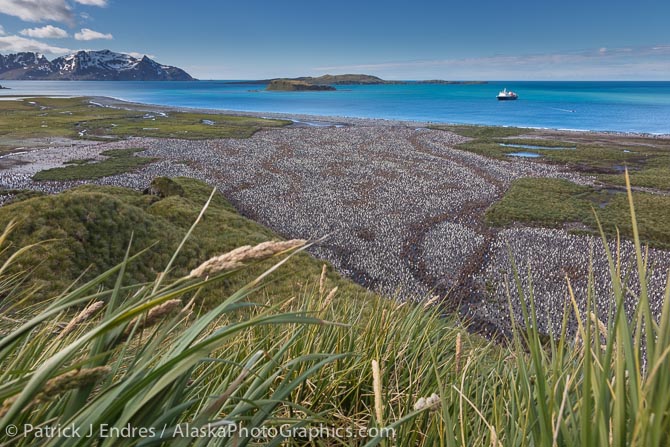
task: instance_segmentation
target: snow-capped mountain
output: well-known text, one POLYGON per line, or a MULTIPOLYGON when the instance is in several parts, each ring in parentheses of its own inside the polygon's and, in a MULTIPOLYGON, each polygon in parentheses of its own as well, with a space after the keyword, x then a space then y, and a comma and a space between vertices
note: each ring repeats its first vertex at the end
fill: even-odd
POLYGON ((53 71, 51 64, 42 54, 29 52, 20 52, 22 53, 10 54, 5 56, 0 54, 0 79, 23 79, 13 74, 15 73, 28 77, 43 78, 51 74, 53 71), (9 75, 5 77, 5 72, 9 75))
POLYGON ((6 56, 0 55, 0 79, 25 80, 39 79, 44 80, 131 80, 154 81, 180 81, 194 80, 191 76, 183 70, 176 67, 159 64, 146 56, 139 58, 126 54, 113 52, 108 50, 99 51, 81 51, 49 61, 41 54, 28 52, 12 54, 6 56))

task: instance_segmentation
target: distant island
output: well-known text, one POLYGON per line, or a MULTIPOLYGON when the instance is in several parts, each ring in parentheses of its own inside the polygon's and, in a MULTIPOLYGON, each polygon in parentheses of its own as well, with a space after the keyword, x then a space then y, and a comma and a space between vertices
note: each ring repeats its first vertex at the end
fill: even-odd
POLYGON ((269 91, 329 91, 336 90, 335 88, 329 85, 318 84, 314 84, 299 80, 277 79, 269 82, 266 88, 269 91))
POLYGON ((351 74, 333 75, 327 74, 322 76, 315 77, 279 78, 244 81, 231 81, 230 84, 245 84, 252 85, 265 84, 268 91, 313 91, 336 90, 333 86, 342 85, 397 85, 420 84, 451 85, 470 85, 487 84, 487 81, 466 81, 430 80, 407 81, 389 80, 385 80, 376 76, 363 74, 351 74))
POLYGON ((128 54, 113 52, 109 50, 89 51, 82 50, 72 54, 49 61, 42 54, 34 52, 23 52, 5 55, 0 55, 0 80, 86 80, 105 81, 109 80, 138 81, 190 81, 195 80, 188 73, 177 67, 161 64, 146 56, 139 58, 128 54))
POLYGON ((403 81, 392 81, 384 80, 376 76, 363 74, 353 74, 333 75, 327 74, 319 77, 304 77, 294 78, 295 80, 302 81, 312 84, 335 85, 365 85, 388 84, 403 84, 403 81))

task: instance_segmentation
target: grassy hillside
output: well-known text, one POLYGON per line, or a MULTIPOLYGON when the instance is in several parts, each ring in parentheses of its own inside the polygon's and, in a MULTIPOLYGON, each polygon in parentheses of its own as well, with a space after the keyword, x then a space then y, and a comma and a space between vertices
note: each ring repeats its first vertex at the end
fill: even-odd
MULTIPOLYGON (((19 225, 9 237, 9 242, 20 247, 43 241, 48 241, 24 257, 15 267, 32 271, 31 281, 44 288, 38 295, 44 297, 61 291, 84 272, 83 280, 92 278, 121 261, 132 238, 131 253, 150 248, 141 258, 142 262, 131 265, 128 270, 129 279, 135 282, 152 281, 165 266, 186 232, 195 220, 210 194, 212 188, 194 179, 176 178, 176 186, 164 197, 142 194, 129 189, 86 185, 56 195, 33 197, 0 207, 0 229, 14 219, 19 225)), ((204 217, 178 258, 179 269, 175 274, 184 273, 211 256, 242 246, 279 238, 275 233, 239 215, 221 195, 217 194, 204 217)), ((296 279, 320 273, 321 264, 302 253, 285 273, 296 279)), ((278 293, 290 293, 294 283, 279 281, 271 288, 278 293)), ((228 286, 234 288, 259 272, 251 269, 228 286)), ((167 192, 169 181, 165 179, 158 189, 167 192)), ((341 282, 345 289, 357 288, 350 283, 341 282)), ((225 294, 227 287, 217 295, 225 294)))

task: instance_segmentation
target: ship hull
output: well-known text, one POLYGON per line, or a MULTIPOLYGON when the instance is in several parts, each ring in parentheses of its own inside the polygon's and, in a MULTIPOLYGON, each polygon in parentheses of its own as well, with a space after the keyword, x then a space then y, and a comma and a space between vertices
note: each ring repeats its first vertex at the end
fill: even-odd
POLYGON ((502 97, 504 96, 499 96, 496 98, 500 101, 507 101, 512 100, 516 100, 519 98, 516 96, 508 96, 502 97))

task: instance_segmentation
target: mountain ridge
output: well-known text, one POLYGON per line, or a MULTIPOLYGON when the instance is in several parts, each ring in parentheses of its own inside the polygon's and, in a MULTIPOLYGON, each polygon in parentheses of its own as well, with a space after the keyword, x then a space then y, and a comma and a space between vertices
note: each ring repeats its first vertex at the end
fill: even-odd
POLYGON ((34 52, 22 52, 5 55, 0 54, 0 80, 80 80, 167 81, 188 81, 195 80, 187 72, 178 67, 160 64, 147 56, 138 58, 128 54, 113 52, 109 50, 82 50, 68 55, 56 58, 50 61, 42 54, 34 52))

